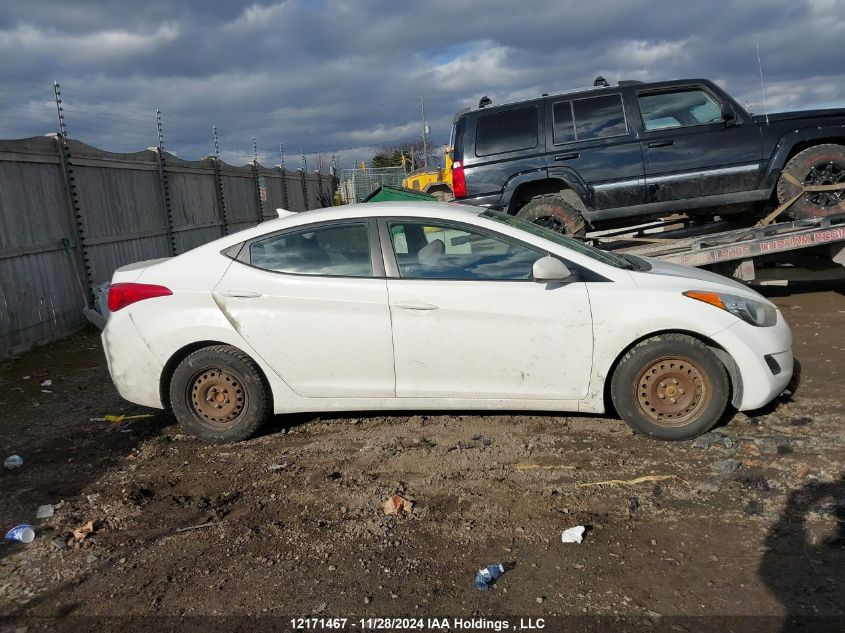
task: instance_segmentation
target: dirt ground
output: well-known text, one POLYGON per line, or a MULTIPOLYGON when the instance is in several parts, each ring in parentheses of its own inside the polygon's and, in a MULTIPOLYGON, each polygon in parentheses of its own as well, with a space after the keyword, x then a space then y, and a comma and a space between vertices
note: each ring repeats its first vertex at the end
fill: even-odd
POLYGON ((586 628, 658 627, 667 621, 675 631, 700 630, 716 615, 750 617, 720 621, 719 630, 794 630, 784 618, 822 617, 806 630, 845 630, 845 393, 845 286, 829 285, 768 291, 793 327, 801 383, 763 411, 734 415, 722 427, 693 442, 665 443, 634 435, 621 421, 600 416, 516 415, 386 415, 278 416, 260 436, 233 446, 209 446, 183 434, 171 417, 122 402, 109 380, 97 333, 91 331, 0 364, 0 448, 24 456, 24 467, 1 472, 0 528, 31 522, 38 533, 32 545, 0 544, 0 630, 122 628, 154 616, 157 630, 166 622, 210 630, 260 621, 264 630, 289 628, 292 616, 351 618, 345 628, 361 628, 360 617, 507 617, 515 629, 519 618, 543 618, 547 629, 564 629, 562 616, 590 616, 577 620, 586 628), (515 563, 488 592, 479 592, 472 583, 477 568, 502 561, 515 563), (410 514, 386 517, 381 502, 398 492, 415 503, 410 514), (561 530, 582 524, 588 528, 582 544, 562 544, 561 530), (155 413, 153 417, 114 423, 91 418, 117 414, 155 413), (664 480, 629 484, 596 484, 606 480, 628 480, 647 475, 670 476, 664 480), (37 506, 57 503, 53 517, 36 520, 37 506), (91 520, 95 531, 79 541, 71 533, 91 520), (251 616, 259 619, 225 620, 207 616, 251 616))

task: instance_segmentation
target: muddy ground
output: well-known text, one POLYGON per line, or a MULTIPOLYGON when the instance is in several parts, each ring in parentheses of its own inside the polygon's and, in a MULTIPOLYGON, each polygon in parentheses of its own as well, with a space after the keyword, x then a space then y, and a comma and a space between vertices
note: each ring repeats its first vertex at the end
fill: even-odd
MULTIPOLYGON (((516 415, 385 415, 279 416, 259 437, 231 446, 207 446, 188 436, 166 415, 114 423, 90 420, 103 415, 156 413, 123 402, 110 383, 97 333, 91 331, 0 365, 1 456, 19 452, 26 460, 22 468, 1 472, 0 527, 32 522, 38 534, 32 545, 0 545, 0 611, 6 627, 53 628, 64 624, 75 630, 97 623, 126 630, 127 616, 175 616, 154 622, 197 622, 208 631, 209 620, 177 620, 197 616, 263 616, 263 628, 284 627, 291 616, 495 616, 510 617, 599 616, 601 626, 631 622, 648 627, 671 621, 671 630, 699 630, 714 614, 770 617, 757 621, 767 630, 778 630, 786 616, 845 616, 845 553, 842 528, 845 517, 845 393, 845 286, 769 291, 793 326, 801 384, 763 411, 734 415, 724 426, 693 442, 664 443, 632 434, 621 421, 600 416, 516 415), (505 561, 517 564, 486 593, 472 586, 477 568, 505 561), (410 514, 385 517, 381 503, 396 492, 415 502, 410 514), (560 531, 581 524, 588 528, 583 544, 562 544, 560 531), (672 477, 635 484, 594 484, 646 475, 672 477), (37 506, 60 503, 51 519, 35 519, 37 506), (78 541, 71 532, 91 521, 95 531, 78 541)), ((845 623, 819 619, 810 631, 845 623)))

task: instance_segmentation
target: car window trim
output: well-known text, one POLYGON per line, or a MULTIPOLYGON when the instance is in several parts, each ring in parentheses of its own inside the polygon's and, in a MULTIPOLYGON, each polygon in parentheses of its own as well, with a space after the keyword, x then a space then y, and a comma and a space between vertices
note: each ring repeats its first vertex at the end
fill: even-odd
MULTIPOLYGON (((705 86, 697 84, 691 84, 679 87, 668 87, 660 89, 646 90, 637 91, 636 95, 636 103, 643 129, 643 134, 649 134, 697 128, 705 126, 713 126, 715 125, 724 126, 724 121, 701 123, 690 125, 682 125, 674 127, 655 129, 650 130, 647 127, 639 101, 641 96, 668 94, 679 92, 687 92, 695 90, 700 90, 706 94, 721 108, 725 102, 705 86)), ((740 121, 739 116, 736 121, 740 121)))
POLYGON ((308 278, 349 279, 385 279, 385 269, 380 246, 375 218, 369 217, 359 217, 357 218, 345 218, 333 220, 324 220, 316 222, 288 227, 267 233, 244 241, 238 257, 234 260, 255 269, 274 274, 308 278), (361 224, 366 226, 368 233, 368 243, 373 274, 369 276, 335 275, 302 273, 272 270, 253 265, 251 261, 250 249, 253 243, 290 233, 295 233, 326 226, 340 226, 348 224, 361 224))
MULTIPOLYGON (((452 220, 444 220, 436 218, 411 216, 384 216, 378 218, 378 225, 387 273, 387 279, 398 279, 406 281, 449 281, 472 282, 515 282, 522 283, 527 282, 536 283, 532 277, 525 279, 476 279, 433 277, 402 277, 399 268, 389 231, 389 222, 408 222, 427 223, 433 226, 439 226, 443 225, 453 228, 475 232, 519 246, 538 254, 538 259, 547 255, 557 258, 567 265, 580 269, 584 268, 554 253, 545 250, 516 238, 495 231, 487 228, 464 222, 452 220)), ((575 278, 571 283, 584 280, 575 278)))

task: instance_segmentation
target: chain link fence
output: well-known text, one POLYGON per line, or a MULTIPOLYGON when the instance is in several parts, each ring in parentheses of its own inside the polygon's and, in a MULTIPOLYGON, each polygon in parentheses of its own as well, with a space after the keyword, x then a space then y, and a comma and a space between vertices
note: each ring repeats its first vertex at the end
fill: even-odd
POLYGON ((401 167, 343 169, 340 173, 340 187, 341 198, 344 204, 351 204, 362 202, 366 197, 380 186, 401 187, 403 179, 407 176, 406 168, 401 167))

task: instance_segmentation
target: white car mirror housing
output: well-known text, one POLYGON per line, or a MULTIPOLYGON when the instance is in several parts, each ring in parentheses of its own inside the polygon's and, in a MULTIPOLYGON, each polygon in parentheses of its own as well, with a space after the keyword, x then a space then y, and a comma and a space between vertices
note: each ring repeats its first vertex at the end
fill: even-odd
POLYGON ((565 264, 557 258, 548 255, 539 259, 533 264, 532 273, 534 281, 546 283, 551 282, 560 282, 565 280, 571 276, 571 272, 565 264))

